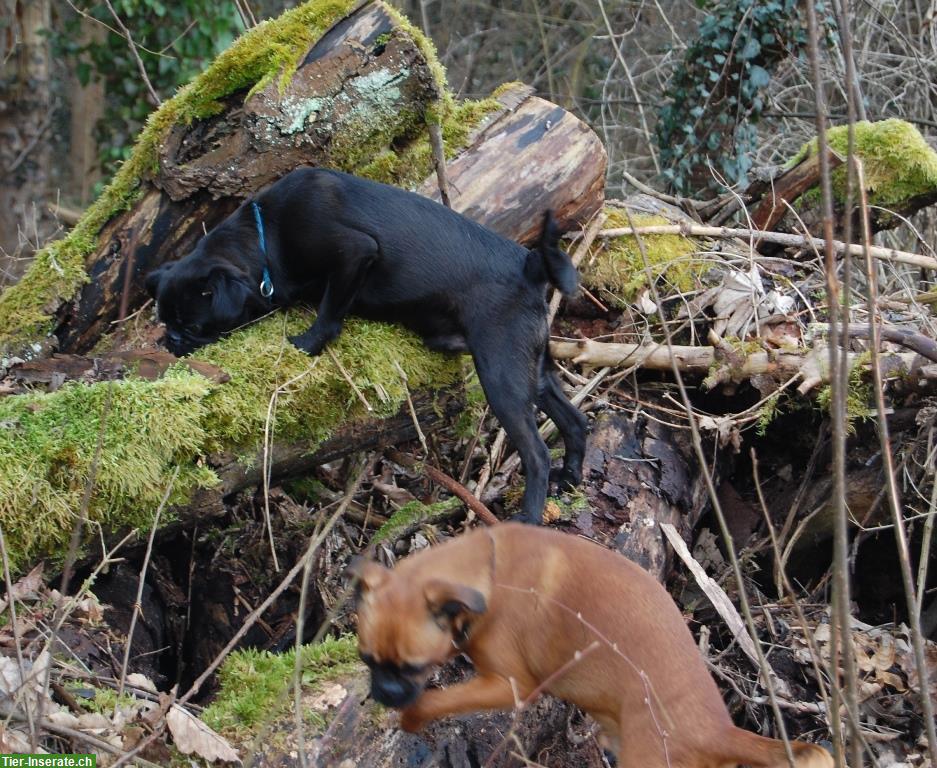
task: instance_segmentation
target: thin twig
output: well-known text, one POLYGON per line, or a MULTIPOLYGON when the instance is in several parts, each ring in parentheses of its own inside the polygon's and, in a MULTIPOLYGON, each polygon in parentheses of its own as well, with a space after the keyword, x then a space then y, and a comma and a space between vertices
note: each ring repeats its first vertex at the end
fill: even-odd
MULTIPOLYGON (((723 238, 739 238, 759 240, 788 246, 824 248, 826 243, 824 239, 799 235, 751 229, 709 226, 684 223, 669 225, 652 225, 635 227, 612 228, 598 232, 599 237, 618 237, 639 234, 678 234, 686 237, 693 236, 723 238)), ((883 247, 871 246, 870 251, 875 258, 898 263, 903 263, 928 269, 937 269, 937 259, 931 257, 883 247)), ((847 244, 830 238, 834 251, 841 252, 848 250, 850 254, 861 256, 866 252, 861 244, 847 244)))
POLYGON ((138 586, 129 627, 126 635, 124 656, 119 679, 117 696, 114 707, 114 717, 116 718, 120 698, 123 694, 134 634, 138 618, 142 613, 141 602, 146 579, 146 575, 161 514, 170 496, 180 470, 181 465, 177 464, 170 478, 163 496, 157 509, 151 526, 144 558, 140 571, 138 582, 138 586))
POLYGON ((148 76, 144 65, 138 51, 138 48, 131 35, 128 29, 115 10, 110 0, 104 0, 108 9, 129 45, 131 53, 134 58, 142 78, 156 106, 161 106, 162 102, 159 96, 153 86, 148 76))
MULTIPOLYGON (((299 573, 305 569, 306 562, 317 552, 319 547, 340 517, 344 514, 352 498, 347 495, 319 533, 311 537, 305 553, 296 563, 264 601, 247 616, 244 622, 223 648, 196 679, 185 694, 173 703, 182 706, 197 694, 208 678, 212 675, 258 620, 291 584, 299 573)), ((167 725, 164 717, 159 725, 132 750, 124 755, 113 764, 111 768, 119 768, 134 758, 162 735, 167 725)), ((364 475, 364 469, 362 469, 358 484, 364 475)))
POLYGON ((406 394, 407 403, 416 432, 419 441, 423 450, 424 456, 429 457, 429 451, 426 439, 419 422, 417 413, 412 398, 409 387, 407 374, 396 359, 393 359, 393 364, 402 380, 406 394))
MULTIPOLYGON (((299 604, 296 619, 296 631, 293 679, 295 725, 297 737, 297 748, 302 768, 306 768, 308 762, 306 753, 302 698, 303 637, 305 628, 305 614, 313 562, 313 558, 308 557, 303 570, 299 604)), ((339 509, 346 508, 353 498, 361 484, 369 463, 365 461, 355 475, 348 478, 344 497, 339 509)), ((328 625, 324 621, 323 626, 328 625)))
MULTIPOLYGON (((427 127, 430 139, 434 168, 436 173, 441 202, 448 208, 451 208, 448 178, 445 155, 445 147, 440 124, 437 119, 432 119, 427 122, 427 127)), ((439 109, 443 108, 440 103, 439 109)))
POLYGON ((358 387, 348 372, 341 363, 334 350, 327 346, 326 350, 335 364, 340 373, 349 385, 369 414, 373 413, 374 409, 365 397, 363 393, 358 387))
MULTIPOLYGON (((872 337, 871 354, 873 362, 873 380, 881 450, 888 502, 893 522, 898 555, 905 595, 912 642, 920 690, 920 700, 932 765, 937 765, 937 730, 935 726, 933 701, 930 695, 929 672, 925 656, 924 643, 910 560, 909 545, 903 517, 900 495, 897 485, 884 398, 883 384, 878 360, 879 334, 877 304, 877 275, 871 255, 867 250, 865 263, 868 288, 869 325, 872 337)), ((861 206, 862 238, 866 246, 871 240, 871 234, 867 202, 865 198, 864 177, 861 160, 855 158, 860 192, 862 196, 861 206)))
POLYGON ((838 715, 841 692, 848 712, 847 727, 851 743, 856 743, 857 735, 854 725, 857 719, 856 696, 857 680, 850 626, 850 588, 848 576, 848 525, 845 492, 846 393, 837 374, 840 369, 840 336, 836 308, 840 307, 841 288, 836 277, 836 245, 834 241, 833 198, 825 116, 826 109, 819 63, 819 34, 814 0, 807 1, 808 49, 817 114, 816 123, 820 176, 822 221, 823 225, 824 271, 827 299, 830 310, 830 339, 828 349, 829 371, 834 372, 831 384, 831 427, 833 488, 831 501, 834 526, 832 654, 831 660, 834 754, 838 763, 845 765, 844 740, 838 715), (837 658, 841 652, 845 679, 845 692, 840 691, 837 658))
MULTIPOLYGON (((27 676, 22 650, 22 642, 19 631, 16 612, 16 596, 13 589, 8 556, 2 525, 0 525, 0 555, 2 559, 10 619, 10 624, 15 646, 20 684, 25 684, 27 676)), ((31 704, 30 698, 25 696, 24 701, 30 737, 31 746, 37 743, 36 725, 31 704)))
MULTIPOLYGON (((600 210, 594 217, 583 232, 583 236, 571 258, 572 265, 577 268, 588 252, 606 219, 605 213, 600 210)), ((547 323, 551 326, 563 297, 558 290, 554 290, 549 307, 547 323)))
MULTIPOLYGON (((691 441, 723 540, 737 586, 740 606, 757 654, 759 665, 770 700, 777 728, 785 747, 787 758, 792 768, 796 764, 775 691, 775 682, 758 637, 740 564, 738 560, 732 536, 722 509, 702 444, 699 427, 679 368, 674 360, 672 364, 672 371, 675 378, 690 427, 691 441)), ((661 307, 661 299, 652 272, 644 241, 639 232, 634 236, 641 253, 648 285, 652 293, 652 300, 661 307)), ((668 323, 663 323, 663 329, 668 347, 672 349, 673 339, 668 323)), ((624 209, 632 230, 635 226, 629 210, 624 209)))
POLYGON ((444 487, 456 496, 475 512, 478 517, 487 525, 496 525, 499 521, 494 515, 481 501, 458 482, 427 462, 419 462, 414 458, 395 449, 389 449, 386 453, 390 459, 399 465, 425 473, 431 480, 444 487))

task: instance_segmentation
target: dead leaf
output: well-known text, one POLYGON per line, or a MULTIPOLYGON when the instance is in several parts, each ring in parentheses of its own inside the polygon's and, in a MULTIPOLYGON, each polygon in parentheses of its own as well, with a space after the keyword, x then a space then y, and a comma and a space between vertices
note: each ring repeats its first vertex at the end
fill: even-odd
POLYGON ((44 754, 49 754, 37 744, 35 753, 31 746, 29 737, 19 730, 7 728, 0 726, 0 754, 21 754, 25 753, 44 754))
POLYGON ((110 719, 99 713, 89 712, 78 716, 78 728, 83 731, 90 732, 100 732, 111 728, 113 724, 110 719))
MULTIPOLYGON (((36 598, 43 586, 42 576, 43 572, 43 564, 41 563, 35 567, 25 576, 12 585, 11 591, 12 598, 19 601, 28 598, 36 598)), ((0 600, 0 614, 6 609, 11 595, 7 595, 6 597, 0 600)))
POLYGON ((158 693, 156 686, 147 676, 139 673, 132 673, 127 676, 126 682, 131 685, 139 689, 148 691, 152 693, 158 693))
POLYGON ((195 754, 210 762, 219 761, 240 763, 240 759, 237 753, 226 740, 197 718, 181 707, 173 705, 167 714, 166 719, 176 747, 184 754, 195 754))
POLYGON ((309 706, 316 711, 324 711, 330 708, 339 706, 344 701, 347 696, 347 690, 341 685, 337 683, 332 683, 325 686, 324 689, 310 700, 309 706))

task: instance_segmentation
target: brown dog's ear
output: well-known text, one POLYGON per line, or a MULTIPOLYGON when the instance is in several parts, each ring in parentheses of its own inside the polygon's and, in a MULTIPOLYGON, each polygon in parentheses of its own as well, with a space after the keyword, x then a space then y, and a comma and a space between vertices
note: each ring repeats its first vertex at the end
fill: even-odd
POLYGON ((353 557, 346 569, 346 574, 357 580, 357 593, 361 595, 378 588, 387 578, 390 571, 380 564, 374 561, 359 555, 353 557))
POLYGON ((424 586, 424 593, 430 613, 438 617, 453 618, 462 613, 483 614, 487 609, 487 605, 484 595, 474 588, 440 579, 432 579, 424 586))

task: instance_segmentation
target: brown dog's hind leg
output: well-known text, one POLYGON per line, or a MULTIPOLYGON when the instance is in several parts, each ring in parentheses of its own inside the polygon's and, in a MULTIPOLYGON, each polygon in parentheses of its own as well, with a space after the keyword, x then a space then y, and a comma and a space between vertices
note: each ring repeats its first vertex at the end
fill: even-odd
MULTIPOLYGON (((451 715, 490 709, 512 709, 516 702, 514 690, 509 682, 500 676, 492 675, 479 675, 469 681, 442 689, 433 689, 425 691, 415 703, 401 711, 401 727, 408 732, 420 731, 428 722, 451 715)), ((522 699, 530 691, 518 690, 518 696, 522 699)))

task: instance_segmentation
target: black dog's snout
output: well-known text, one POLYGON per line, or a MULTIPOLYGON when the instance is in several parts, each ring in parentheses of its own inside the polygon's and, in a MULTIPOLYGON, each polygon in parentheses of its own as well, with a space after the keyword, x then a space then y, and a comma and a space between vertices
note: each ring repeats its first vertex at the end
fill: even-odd
POLYGON ((164 343, 171 353, 177 357, 181 357, 188 354, 193 351, 197 347, 188 338, 178 331, 167 328, 164 343))
POLYGON ((403 708, 414 702, 418 696, 422 686, 418 683, 396 674, 381 671, 373 670, 371 677, 371 697, 385 706, 396 708, 403 708))

